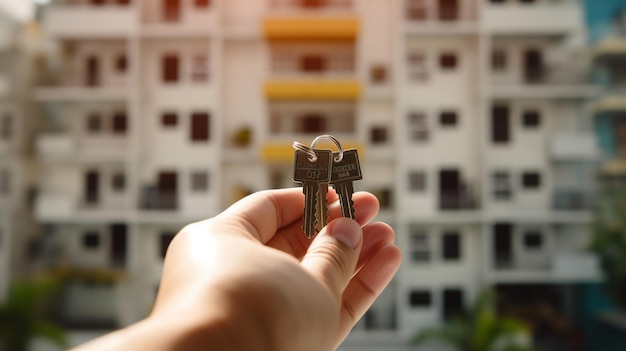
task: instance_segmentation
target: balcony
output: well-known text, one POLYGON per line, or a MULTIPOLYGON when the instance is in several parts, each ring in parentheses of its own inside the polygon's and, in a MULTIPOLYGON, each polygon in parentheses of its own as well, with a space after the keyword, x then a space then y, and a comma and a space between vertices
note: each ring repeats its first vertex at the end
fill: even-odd
POLYGON ((263 31, 264 35, 267 40, 356 40, 359 30, 359 22, 357 18, 353 16, 344 17, 334 16, 317 16, 313 17, 307 16, 286 16, 282 17, 275 16, 267 17, 263 22, 263 31))
POLYGON ((169 211, 175 211, 179 209, 178 200, 178 196, 176 191, 167 191, 159 189, 155 186, 150 185, 143 187, 143 190, 140 204, 140 208, 144 210, 169 211))
POLYGON ((588 71, 576 65, 569 65, 566 63, 555 62, 544 66, 523 70, 520 74, 515 77, 507 77, 503 79, 494 75, 492 82, 492 95, 496 98, 537 98, 541 99, 550 98, 593 98, 598 92, 598 88, 590 82, 588 71))
POLYGON ((96 161, 105 162, 112 162, 123 161, 127 158, 126 139, 124 136, 87 136, 81 140, 69 134, 62 133, 48 134, 44 133, 36 139, 36 147, 37 155, 44 161, 79 161, 92 162, 96 161))
POLYGON ((294 100, 298 101, 307 100, 336 100, 334 101, 348 100, 355 101, 361 96, 361 83, 355 80, 338 80, 320 80, 316 81, 298 80, 276 80, 265 83, 264 89, 267 100, 294 100))
POLYGON ((439 198, 439 209, 443 211, 453 211, 476 210, 480 208, 479 201, 472 191, 463 188, 460 192, 442 193, 439 198))
POLYGON ((610 37, 601 41, 594 47, 593 52, 595 59, 617 59, 622 58, 626 56, 626 38, 620 37, 610 37))
POLYGON ((483 15, 483 19, 484 29, 495 34, 508 35, 565 35, 584 28, 583 17, 583 11, 578 2, 569 0, 558 1, 558 2, 535 4, 523 4, 515 3, 499 4, 489 3, 484 6, 483 15))
MULTIPOLYGON (((263 145, 261 151, 261 156, 264 161, 271 162, 278 162, 282 163, 293 162, 294 159, 293 138, 288 141, 280 142, 274 141, 268 142, 263 145)), ((342 139, 342 147, 345 149, 357 149, 360 157, 362 159, 365 151, 364 145, 356 141, 342 139)))
POLYGON ((133 8, 126 6, 105 6, 97 7, 93 6, 65 5, 51 6, 44 17, 44 27, 48 34, 55 36, 66 38, 99 38, 126 37, 136 32, 137 28, 137 23, 135 14, 133 8))
POLYGON ((592 196, 588 193, 584 191, 578 190, 556 190, 554 194, 553 201, 553 205, 554 209, 558 211, 563 210, 573 211, 588 210, 592 208, 593 204, 593 200, 592 196))
POLYGON ((35 205, 35 215, 38 220, 42 221, 70 219, 76 215, 76 207, 75 202, 69 195, 61 194, 41 194, 38 198, 35 205))
POLYGON ((558 161, 583 160, 593 161, 598 159, 601 154, 594 135, 590 133, 558 133, 552 137, 551 146, 551 154, 553 159, 558 161))

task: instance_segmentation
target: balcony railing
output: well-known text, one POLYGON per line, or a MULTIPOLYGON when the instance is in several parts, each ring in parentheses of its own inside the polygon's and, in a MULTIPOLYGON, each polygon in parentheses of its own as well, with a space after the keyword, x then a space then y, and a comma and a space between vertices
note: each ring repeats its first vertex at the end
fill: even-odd
POLYGON ((559 210, 585 210, 590 209, 593 205, 592 196, 585 192, 578 190, 557 190, 554 195, 553 201, 554 209, 559 210))
POLYGON ((141 209, 148 210, 178 210, 178 197, 176 191, 167 191, 161 190, 154 186, 148 186, 144 187, 141 201, 140 205, 141 209))
POLYGON ((466 189, 462 189, 458 192, 442 193, 439 197, 439 206, 440 210, 452 211, 459 210, 472 210, 479 209, 480 207, 479 201, 472 191, 466 189))

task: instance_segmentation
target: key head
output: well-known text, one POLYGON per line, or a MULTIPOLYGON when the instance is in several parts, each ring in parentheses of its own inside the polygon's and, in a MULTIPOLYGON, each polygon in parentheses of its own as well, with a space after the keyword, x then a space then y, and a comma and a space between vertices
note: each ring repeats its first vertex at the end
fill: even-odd
POLYGON ((310 161, 308 153, 300 150, 295 150, 294 163, 294 173, 293 180, 300 183, 317 182, 329 182, 330 180, 332 163, 332 152, 329 150, 321 150, 313 149, 317 156, 316 161, 310 161))
POLYGON ((338 162, 334 160, 338 156, 338 152, 333 154, 333 159, 331 179, 330 183, 335 183, 343 181, 351 181, 358 180, 362 179, 360 164, 358 156, 358 153, 356 149, 352 149, 343 151, 343 159, 338 162))

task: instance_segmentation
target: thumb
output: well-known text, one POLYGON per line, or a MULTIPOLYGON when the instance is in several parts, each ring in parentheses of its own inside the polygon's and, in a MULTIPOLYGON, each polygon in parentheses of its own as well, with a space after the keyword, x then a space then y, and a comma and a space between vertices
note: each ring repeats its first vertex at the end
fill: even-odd
POLYGON ((320 281, 324 283, 331 291, 336 296, 341 296, 343 291, 354 274, 362 243, 362 230, 359 224, 353 220, 341 217, 332 222, 322 230, 314 240, 301 262, 302 266, 320 281))

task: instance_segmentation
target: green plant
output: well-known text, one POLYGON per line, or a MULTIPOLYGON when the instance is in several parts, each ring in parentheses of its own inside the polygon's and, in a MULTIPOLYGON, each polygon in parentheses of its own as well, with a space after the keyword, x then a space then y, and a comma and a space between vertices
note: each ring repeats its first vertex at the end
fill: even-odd
POLYGON ((423 330, 414 337, 410 343, 414 346, 419 346, 430 341, 439 341, 448 345, 457 351, 531 351, 535 350, 530 345, 530 334, 528 328, 520 321, 514 318, 497 316, 493 306, 495 302, 495 292, 488 290, 480 295, 468 312, 451 319, 448 323, 438 328, 431 328, 423 330))
POLYGON ((50 299, 58 289, 58 284, 55 280, 47 279, 39 279, 35 280, 21 280, 13 282, 9 288, 5 300, 0 303, 0 351, 27 351, 30 343, 34 339, 39 337, 47 340, 62 347, 67 346, 66 336, 64 331, 46 318, 50 309, 50 299))
POLYGON ((604 274, 606 287, 609 295, 622 311, 626 311, 626 185, 623 180, 604 178, 598 193, 591 246, 591 250, 598 255, 604 274))

